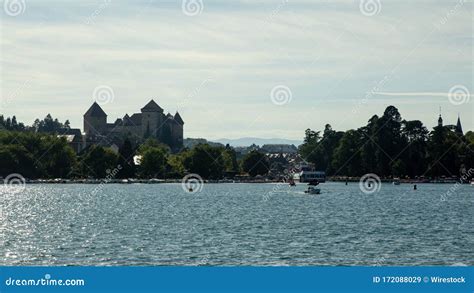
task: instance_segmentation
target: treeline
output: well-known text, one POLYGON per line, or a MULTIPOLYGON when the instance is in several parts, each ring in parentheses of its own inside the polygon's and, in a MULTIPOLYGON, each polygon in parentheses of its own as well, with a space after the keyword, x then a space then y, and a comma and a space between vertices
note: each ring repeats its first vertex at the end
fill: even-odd
POLYGON ((238 161, 234 149, 229 146, 212 146, 205 144, 200 144, 190 149, 185 149, 181 152, 176 154, 171 153, 168 147, 151 138, 137 148, 133 147, 129 139, 125 139, 123 144, 116 153, 110 148, 97 145, 93 145, 77 155, 69 145, 65 138, 50 134, 25 131, 10 131, 2 130, 0 134, 0 176, 5 177, 13 173, 19 173, 26 178, 34 179, 39 178, 107 178, 113 174, 113 178, 181 178, 188 173, 195 173, 206 179, 220 179, 226 177, 232 177, 244 171, 252 176, 267 174, 269 167, 268 160, 265 155, 255 151, 250 152, 238 161))
POLYGON ((0 130, 17 131, 25 131, 42 132, 49 133, 60 132, 66 129, 70 129, 70 122, 67 120, 63 123, 58 120, 57 118, 53 118, 50 114, 47 114, 45 118, 41 120, 37 118, 34 122, 33 125, 29 126, 28 125, 26 127, 24 123, 18 122, 15 116, 5 118, 3 115, 0 115, 0 130))
POLYGON ((367 125, 354 130, 349 130, 345 132, 333 130, 328 123, 323 132, 306 129, 304 143, 300 146, 299 151, 303 159, 314 164, 318 170, 324 170, 329 175, 352 176, 360 176, 367 173, 375 173, 382 177, 397 176, 413 178, 417 176, 428 176, 432 177, 447 176, 458 176, 474 167, 474 133, 471 131, 463 135, 460 130, 449 126, 438 126, 429 131, 420 120, 403 120, 397 108, 393 106, 388 106, 381 117, 375 115, 369 119, 367 125))
MULTIPOLYGON (((13 173, 19 173, 28 178, 106 178, 112 174, 114 178, 180 178, 189 173, 195 173, 206 179, 231 178, 239 174, 247 173, 251 176, 267 175, 273 178, 280 177, 295 165, 282 156, 270 158, 256 150, 251 151, 241 158, 232 147, 200 144, 173 154, 167 146, 151 139, 136 147, 126 138, 117 152, 110 148, 98 145, 90 146, 77 155, 64 138, 57 136, 69 128, 69 121, 62 123, 48 114, 43 120, 37 119, 30 127, 18 122, 15 117, 9 118, 0 117, 0 176, 5 177, 13 173)), ((470 131, 463 136, 460 130, 449 126, 434 127, 431 132, 418 120, 403 120, 397 108, 388 106, 381 117, 374 115, 365 126, 344 132, 335 130, 328 124, 322 132, 306 129, 304 142, 299 148, 299 154, 302 159, 315 165, 316 169, 326 171, 327 175, 352 176, 360 176, 367 173, 375 173, 382 177, 451 176, 458 176, 474 167, 474 133, 470 131)))

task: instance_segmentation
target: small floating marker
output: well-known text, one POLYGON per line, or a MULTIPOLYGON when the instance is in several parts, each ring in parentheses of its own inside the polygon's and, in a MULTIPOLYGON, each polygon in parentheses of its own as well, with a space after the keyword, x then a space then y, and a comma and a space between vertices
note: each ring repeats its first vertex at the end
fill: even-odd
POLYGON ((418 185, 414 184, 413 189, 416 190, 417 190, 417 186, 418 185))

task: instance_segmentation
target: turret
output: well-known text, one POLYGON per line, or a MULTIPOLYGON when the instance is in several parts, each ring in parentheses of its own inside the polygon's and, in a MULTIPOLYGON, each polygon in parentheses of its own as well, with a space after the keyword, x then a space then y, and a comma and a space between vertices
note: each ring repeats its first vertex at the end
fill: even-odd
POLYGON ((107 115, 95 101, 90 108, 86 112, 83 117, 84 121, 84 132, 88 135, 93 135, 102 134, 106 132, 107 126, 107 115))
POLYGON ((141 109, 142 115, 142 136, 145 138, 151 137, 160 138, 162 133, 162 128, 161 126, 164 121, 163 110, 153 99, 141 109))

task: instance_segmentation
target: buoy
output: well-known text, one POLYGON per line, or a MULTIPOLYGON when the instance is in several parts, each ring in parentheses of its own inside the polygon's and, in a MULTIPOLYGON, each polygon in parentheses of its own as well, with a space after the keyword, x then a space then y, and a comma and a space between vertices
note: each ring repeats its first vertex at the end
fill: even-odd
POLYGON ((417 190, 417 185, 415 184, 413 189, 416 190, 417 190))
POLYGON ((345 185, 348 185, 348 181, 345 181, 345 185))

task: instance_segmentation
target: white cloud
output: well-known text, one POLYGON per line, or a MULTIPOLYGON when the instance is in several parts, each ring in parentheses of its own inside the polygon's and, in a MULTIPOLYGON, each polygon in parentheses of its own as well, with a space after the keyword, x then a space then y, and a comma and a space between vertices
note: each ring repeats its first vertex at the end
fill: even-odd
MULTIPOLYGON (((383 103, 413 103, 407 98, 421 96, 444 97, 452 84, 472 85, 472 42, 459 41, 472 36, 471 17, 467 5, 460 9, 441 26, 440 22, 455 3, 383 2, 382 12, 373 18, 362 15, 354 1, 290 1, 284 5, 278 0, 261 2, 245 1, 227 4, 217 1, 206 1, 202 15, 191 17, 183 15, 179 1, 160 3, 114 1, 96 16, 92 24, 86 25, 83 21, 93 13, 101 2, 32 2, 24 16, 13 18, 2 18, 2 91, 7 94, 13 92, 27 80, 31 80, 30 85, 4 107, 3 111, 29 123, 49 112, 63 120, 70 119, 74 127, 82 126, 82 113, 90 106, 92 90, 98 85, 105 84, 114 88, 116 100, 105 109, 111 119, 139 110, 151 97, 155 98, 165 110, 174 111, 179 104, 207 78, 213 77, 214 81, 205 86, 194 99, 187 100, 180 110, 186 122, 186 131, 194 136, 226 137, 225 133, 232 132, 232 137, 258 135, 268 137, 278 134, 299 138, 306 127, 321 127, 327 122, 337 123, 341 112, 350 115, 353 103, 362 98, 386 75, 391 76, 367 107, 339 127, 346 129, 359 126, 373 114, 382 111, 383 103), (269 108, 269 91, 280 83, 291 88, 294 95, 293 104, 277 109, 269 108), (239 120, 261 114, 268 123, 245 128, 239 120), (294 123, 296 117, 309 117, 302 123, 294 123), (387 96, 406 97, 395 100, 387 96)), ((434 113, 418 113, 420 119, 429 121, 434 113)), ((474 123, 464 127, 474 128, 474 123)), ((407 107, 407 115, 413 114, 407 107)))

